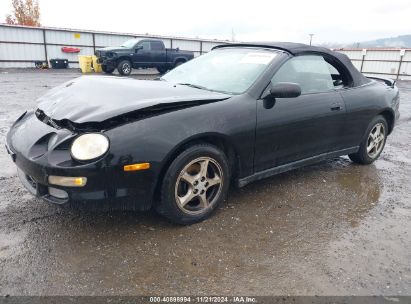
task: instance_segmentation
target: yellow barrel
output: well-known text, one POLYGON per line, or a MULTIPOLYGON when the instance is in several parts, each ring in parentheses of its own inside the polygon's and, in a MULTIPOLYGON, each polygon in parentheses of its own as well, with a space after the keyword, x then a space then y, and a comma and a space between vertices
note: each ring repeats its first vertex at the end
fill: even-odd
POLYGON ((94 72, 99 73, 103 72, 102 71, 101 63, 100 65, 97 61, 98 60, 97 56, 94 56, 93 54, 92 59, 92 63, 94 71, 94 72))
POLYGON ((92 56, 84 55, 78 55, 79 61, 79 65, 82 72, 83 73, 91 73, 92 71, 92 65, 93 59, 92 61, 92 56))

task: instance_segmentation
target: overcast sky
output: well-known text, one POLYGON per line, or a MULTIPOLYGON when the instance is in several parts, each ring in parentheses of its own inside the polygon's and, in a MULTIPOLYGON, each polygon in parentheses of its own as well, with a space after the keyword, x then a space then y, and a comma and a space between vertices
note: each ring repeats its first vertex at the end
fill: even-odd
MULTIPOLYGON (((355 42, 395 36, 411 33, 411 0, 299 0, 267 1, 261 0, 243 1, 205 0, 201 1, 189 0, 148 0, 144 1, 130 0, 100 1, 88 0, 40 0, 41 16, 42 25, 47 26, 134 33, 225 39, 231 39, 233 30, 237 41, 283 41, 308 42, 310 33, 314 33, 314 43, 335 42, 355 42)), ((11 12, 11 0, 0 0, 0 22, 4 22, 6 13, 11 12)))

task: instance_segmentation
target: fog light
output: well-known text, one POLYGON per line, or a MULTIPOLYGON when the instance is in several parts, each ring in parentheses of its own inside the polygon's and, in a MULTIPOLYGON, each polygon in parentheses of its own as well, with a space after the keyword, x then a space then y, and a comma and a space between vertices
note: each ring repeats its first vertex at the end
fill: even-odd
POLYGON ((85 185, 86 185, 87 179, 86 177, 73 177, 53 176, 49 176, 48 179, 49 183, 51 184, 68 187, 81 187, 85 185))
POLYGON ((66 191, 59 189, 51 187, 48 187, 48 189, 49 195, 50 195, 56 198, 61 199, 67 199, 68 197, 68 193, 66 191))

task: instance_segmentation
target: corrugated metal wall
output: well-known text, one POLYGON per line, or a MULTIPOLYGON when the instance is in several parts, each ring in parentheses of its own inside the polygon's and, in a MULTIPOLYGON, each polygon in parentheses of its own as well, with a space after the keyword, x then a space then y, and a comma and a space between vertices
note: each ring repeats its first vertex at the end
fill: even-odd
POLYGON ((0 24, 0 68, 15 67, 34 67, 34 61, 46 61, 56 58, 65 58, 69 60, 70 67, 78 68, 78 55, 88 55, 93 54, 95 49, 110 46, 117 46, 129 39, 134 38, 151 38, 160 39, 164 42, 166 47, 179 48, 183 50, 193 51, 195 56, 199 56, 203 53, 207 52, 213 47, 226 41, 194 39, 176 37, 156 36, 102 32, 84 31, 80 31, 68 29, 44 28, 37 28, 0 24), (76 54, 64 53, 60 49, 65 46, 81 48, 81 52, 76 54))
MULTIPOLYGON (((82 31, 67 29, 45 28, 36 28, 21 26, 13 26, 0 24, 0 68, 11 67, 34 67, 34 60, 44 61, 56 58, 68 58, 71 67, 78 67, 78 55, 89 55, 94 53, 95 48, 119 45, 131 38, 154 38, 163 40, 166 47, 178 48, 191 51, 197 56, 209 51, 213 47, 226 41, 205 40, 159 36, 150 36, 104 32, 82 31), (81 51, 77 54, 63 53, 60 49, 64 46, 80 47, 81 51)), ((411 49, 398 50, 388 49, 342 49, 337 51, 344 53, 350 58, 357 69, 367 75, 372 76, 411 80, 411 49)))
POLYGON ((338 51, 347 55, 351 60, 358 70, 368 76, 372 76, 379 77, 396 79, 411 80, 411 49, 343 49, 338 51))

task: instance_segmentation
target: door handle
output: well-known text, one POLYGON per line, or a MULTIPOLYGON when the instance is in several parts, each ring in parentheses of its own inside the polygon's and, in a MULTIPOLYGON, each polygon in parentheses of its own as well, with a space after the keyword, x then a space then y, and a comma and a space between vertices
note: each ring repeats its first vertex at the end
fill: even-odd
POLYGON ((334 103, 332 104, 331 105, 331 111, 338 111, 342 110, 342 107, 340 103, 334 103))

